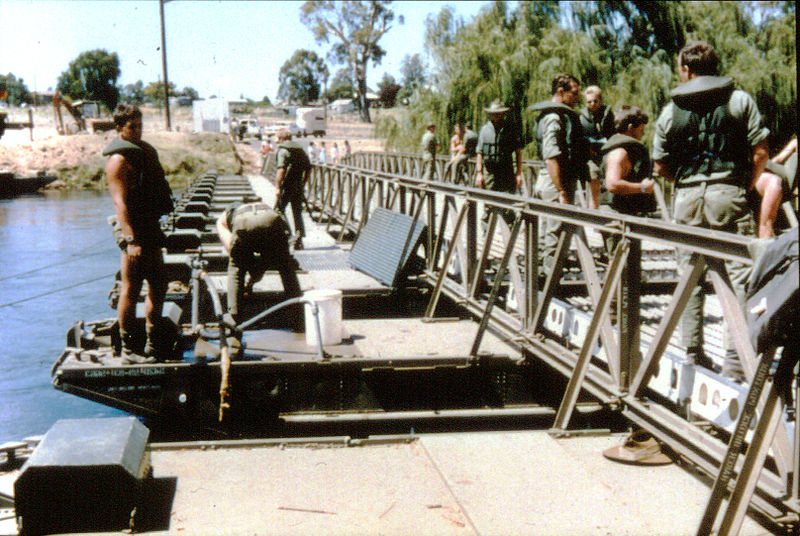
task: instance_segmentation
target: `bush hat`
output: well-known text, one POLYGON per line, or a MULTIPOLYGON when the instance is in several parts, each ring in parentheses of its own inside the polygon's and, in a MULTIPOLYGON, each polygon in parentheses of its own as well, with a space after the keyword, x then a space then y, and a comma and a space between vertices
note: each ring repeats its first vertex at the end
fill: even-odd
POLYGON ((488 108, 484 108, 484 112, 492 114, 493 113, 502 113, 506 112, 510 109, 504 105, 497 99, 492 102, 488 108))

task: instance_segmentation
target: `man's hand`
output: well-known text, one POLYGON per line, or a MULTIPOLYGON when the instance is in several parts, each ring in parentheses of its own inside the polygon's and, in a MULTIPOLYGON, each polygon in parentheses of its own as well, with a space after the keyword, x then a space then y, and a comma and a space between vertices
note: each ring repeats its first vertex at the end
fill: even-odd
POLYGON ((521 191, 523 186, 524 173, 521 170, 516 176, 516 187, 518 191, 521 191))
POLYGON ((483 188, 484 186, 484 178, 483 171, 479 170, 476 175, 475 184, 475 186, 479 188, 483 188))
POLYGON ((128 243, 126 247, 126 253, 130 260, 134 261, 141 257, 142 253, 142 249, 140 245, 133 243, 128 243))

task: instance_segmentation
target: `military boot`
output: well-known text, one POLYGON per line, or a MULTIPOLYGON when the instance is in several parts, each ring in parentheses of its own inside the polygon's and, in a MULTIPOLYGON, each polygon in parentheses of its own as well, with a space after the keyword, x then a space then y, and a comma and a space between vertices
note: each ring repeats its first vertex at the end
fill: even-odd
POLYGON ((121 342, 121 350, 120 354, 122 359, 122 364, 146 364, 155 362, 155 358, 139 353, 135 350, 133 336, 124 330, 120 330, 121 342))
POLYGON ((163 334, 159 328, 152 324, 146 322, 146 341, 143 352, 145 356, 153 360, 150 362, 160 362, 165 360, 168 352, 167 344, 165 342, 165 334, 163 334))

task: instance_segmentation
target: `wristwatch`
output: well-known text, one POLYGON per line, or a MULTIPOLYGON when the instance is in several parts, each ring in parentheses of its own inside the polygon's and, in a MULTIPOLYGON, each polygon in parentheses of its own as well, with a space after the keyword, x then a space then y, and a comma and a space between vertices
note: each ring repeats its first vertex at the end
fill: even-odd
POLYGON ((126 244, 134 244, 134 239, 133 235, 128 235, 124 237, 126 244))

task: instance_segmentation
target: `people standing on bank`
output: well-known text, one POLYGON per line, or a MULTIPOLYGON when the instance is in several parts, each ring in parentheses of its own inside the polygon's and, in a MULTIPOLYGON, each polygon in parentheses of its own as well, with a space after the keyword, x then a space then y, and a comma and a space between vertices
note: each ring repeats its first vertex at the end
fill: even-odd
MULTIPOLYGON (((570 204, 574 202, 577 181, 588 182, 589 176, 587 164, 588 158, 588 142, 583 133, 578 114, 572 109, 580 100, 580 87, 576 78, 569 74, 559 74, 551 82, 551 99, 532 105, 529 110, 539 113, 536 126, 537 149, 539 158, 545 162, 545 167, 539 171, 536 184, 536 195, 544 201, 570 204)), ((557 244, 563 224, 559 220, 545 219, 543 227, 543 244, 540 250, 545 271, 549 272, 553 265, 557 244)))
MULTIPOLYGON (((302 294, 296 272, 297 264, 289 250, 289 227, 285 219, 280 213, 263 203, 235 203, 227 208, 216 221, 216 229, 221 242, 229 255, 227 278, 227 301, 228 311, 236 323, 242 323, 242 300, 245 294, 252 293, 253 285, 259 281, 267 270, 277 270, 281 277, 286 299, 298 297, 302 294)), ((302 316, 297 306, 289 308, 290 323, 293 329, 300 330, 302 316)))
POLYGON ((600 195, 600 166, 602 158, 600 152, 602 146, 615 132, 615 118, 612 109, 603 104, 602 93, 600 87, 592 85, 586 88, 584 95, 586 106, 580 110, 579 115, 584 135, 588 140, 590 155, 588 163, 590 180, 591 202, 591 208, 598 208, 600 195))
MULTIPOLYGON (((672 101, 665 106, 656 123, 653 147, 654 171, 675 184, 674 202, 674 217, 676 222, 700 227, 752 236, 755 231, 755 222, 746 198, 747 191, 754 187, 768 159, 767 130, 754 100, 749 94, 735 87, 732 78, 718 75, 720 61, 715 48, 704 42, 692 42, 679 51, 677 63, 681 84, 671 91, 672 101)), ((703 350, 703 312, 704 294, 699 283, 693 290, 680 321, 682 338, 688 360, 700 364, 707 363, 703 350)), ((734 290, 743 305, 749 270, 742 264, 726 261, 725 266, 734 290)), ((729 330, 726 326, 726 354, 722 372, 727 377, 742 377, 741 363, 730 343, 729 330)), ((678 250, 679 273, 684 274, 689 268, 690 252, 678 250)), ((682 395, 687 400, 691 391, 682 395)))
MULTIPOLYGON (((625 215, 644 216, 656 210, 656 203, 654 195, 655 182, 651 178, 652 166, 648 148, 641 141, 644 134, 644 128, 650 118, 638 106, 621 105, 614 113, 615 132, 602 146, 600 150, 602 167, 605 179, 605 186, 611 197, 610 208, 625 215)), ((607 254, 612 255, 620 238, 619 234, 608 234, 605 241, 607 254)))
POLYGON ((317 161, 317 150, 314 141, 310 141, 309 145, 307 150, 309 159, 312 163, 317 161))
POLYGON ((298 144, 292 141, 291 133, 286 129, 281 129, 277 134, 279 145, 276 157, 276 164, 277 170, 275 183, 277 190, 277 197, 276 208, 280 213, 285 214, 286 206, 291 203, 295 236, 294 248, 298 250, 303 248, 302 238, 305 236, 305 232, 302 214, 302 208, 305 197, 305 184, 311 169, 311 164, 306 154, 298 144))
POLYGON ((332 148, 332 163, 337 164, 340 162, 339 151, 338 146, 336 142, 334 142, 332 148))
POLYGON ((422 178, 428 180, 433 180, 436 174, 435 163, 437 148, 437 143, 435 135, 436 124, 430 121, 426 126, 426 131, 423 135, 421 140, 423 168, 422 173, 422 178))
MULTIPOLYGON (((509 108, 503 105, 499 100, 494 100, 489 107, 484 109, 489 119, 481 128, 476 149, 476 173, 475 186, 499 192, 515 193, 523 187, 523 175, 521 151, 522 147, 521 135, 515 125, 511 124, 506 118, 509 108)), ((501 214, 509 227, 513 221, 513 213, 504 210, 501 214)), ((488 216, 488 212, 484 212, 484 221, 488 216)))
POLYGON ((318 155, 318 161, 323 164, 327 163, 328 160, 327 149, 324 141, 321 141, 319 150, 318 155))
POLYGON ((351 151, 351 147, 348 140, 344 140, 344 152, 343 159, 345 159, 351 156, 352 152, 351 151))
POLYGON ((166 238, 160 227, 159 218, 173 210, 170 187, 167 182, 155 148, 142 140, 142 113, 136 105, 119 104, 115 109, 113 118, 118 137, 103 150, 103 156, 110 156, 105 171, 116 214, 115 236, 122 251, 120 264, 121 288, 117 309, 123 363, 147 363, 163 359, 164 342, 158 335, 167 283, 161 248, 166 245, 166 238), (137 301, 145 279, 148 283, 148 291, 144 306, 146 339, 143 349, 138 343, 141 339, 134 334, 137 301))

